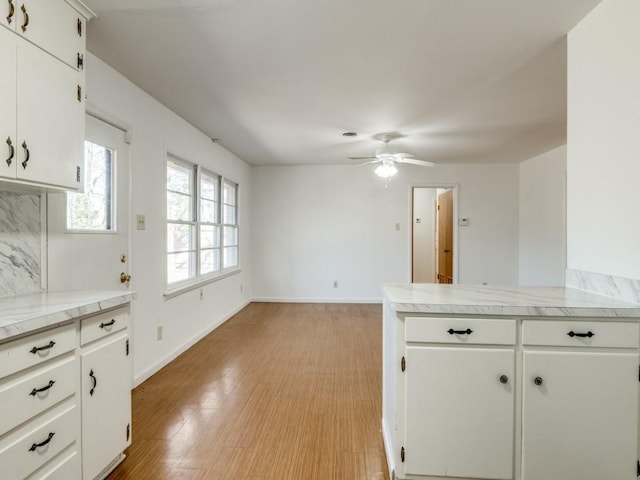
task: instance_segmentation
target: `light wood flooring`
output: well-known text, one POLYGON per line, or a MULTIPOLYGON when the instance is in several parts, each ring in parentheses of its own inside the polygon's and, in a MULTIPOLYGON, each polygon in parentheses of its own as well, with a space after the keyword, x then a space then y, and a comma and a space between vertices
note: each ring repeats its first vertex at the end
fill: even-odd
POLYGON ((133 391, 133 443, 127 452, 128 458, 109 476, 109 480, 131 479, 310 480, 388 480, 381 431, 381 306, 336 304, 276 304, 254 303, 247 307, 133 391))

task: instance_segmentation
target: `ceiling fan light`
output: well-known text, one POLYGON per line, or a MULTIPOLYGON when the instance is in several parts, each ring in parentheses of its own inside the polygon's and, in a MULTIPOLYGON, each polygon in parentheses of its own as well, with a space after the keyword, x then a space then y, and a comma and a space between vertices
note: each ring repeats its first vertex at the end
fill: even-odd
POLYGON ((396 174, 398 170, 393 164, 385 162, 376 168, 374 172, 377 175, 382 178, 389 178, 396 174))

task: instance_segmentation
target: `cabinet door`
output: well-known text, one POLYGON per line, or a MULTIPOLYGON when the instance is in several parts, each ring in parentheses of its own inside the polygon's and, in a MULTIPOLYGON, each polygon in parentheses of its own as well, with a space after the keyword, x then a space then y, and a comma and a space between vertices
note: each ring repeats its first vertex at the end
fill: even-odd
POLYGON ((638 442, 638 355, 630 353, 552 352, 524 352, 523 405, 523 445, 522 480, 636 480, 638 442))
POLYGON ((84 479, 93 479, 130 444, 131 400, 131 370, 127 347, 127 334, 117 334, 94 349, 82 353, 82 466, 84 479))
POLYGON ((0 92, 2 92, 2 108, 0 108, 0 176, 10 178, 15 178, 17 161, 16 160, 17 147, 16 128, 16 77, 14 67, 16 63, 16 46, 15 35, 3 27, 0 31, 0 57, 3 63, 3 68, 0 68, 0 92))
POLYGON ((74 69, 78 70, 78 54, 83 55, 84 51, 84 24, 78 30, 78 22, 85 23, 75 9, 63 0, 22 0, 18 3, 14 0, 16 11, 16 19, 17 27, 16 32, 26 39, 58 58, 74 69))
POLYGON ((513 479, 514 395, 513 381, 514 363, 514 349, 415 347, 406 347, 405 458, 405 474, 479 478, 488 479, 513 479), (499 379, 502 375, 506 376, 504 385, 499 379))
POLYGON ((77 167, 81 165, 84 135, 84 92, 78 92, 80 75, 44 52, 26 42, 19 42, 17 52, 17 100, 19 107, 17 119, 18 141, 17 150, 18 156, 17 178, 30 181, 74 189, 78 189, 77 167))

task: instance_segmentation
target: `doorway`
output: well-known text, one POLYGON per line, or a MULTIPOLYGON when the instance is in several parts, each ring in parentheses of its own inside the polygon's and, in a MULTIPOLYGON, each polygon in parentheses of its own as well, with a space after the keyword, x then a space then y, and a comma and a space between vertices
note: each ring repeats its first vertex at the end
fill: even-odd
POLYGON ((457 254, 455 238, 456 198, 456 186, 444 186, 440 187, 412 187, 412 244, 411 249, 412 275, 411 279, 412 283, 455 283, 456 279, 455 271, 457 254))
POLYGON ((84 182, 84 193, 47 193, 47 225, 48 289, 52 291, 69 290, 127 290, 130 283, 129 233, 130 215, 129 209, 130 187, 130 169, 128 149, 124 131, 92 116, 86 115, 85 157, 83 170, 84 182))

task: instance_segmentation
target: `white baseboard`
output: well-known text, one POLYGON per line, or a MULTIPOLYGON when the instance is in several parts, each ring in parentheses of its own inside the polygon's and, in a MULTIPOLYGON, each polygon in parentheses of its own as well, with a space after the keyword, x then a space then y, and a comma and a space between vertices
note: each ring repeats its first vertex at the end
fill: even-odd
POLYGON ((176 349, 168 354, 157 362, 134 378, 133 386, 135 388, 187 350, 192 346, 221 325, 234 315, 247 306, 253 300, 247 300, 214 323, 210 325, 205 329, 181 345, 176 349))
POLYGON ((386 423, 384 419, 382 419, 382 429, 383 441, 387 462, 388 469, 389 479, 395 479, 395 463, 394 465, 395 458, 393 454, 393 450, 392 443, 389 430, 386 423))
POLYGON ((342 303, 363 304, 382 304, 382 298, 318 298, 282 297, 254 297, 251 302, 281 303, 337 303, 344 304, 342 303))

